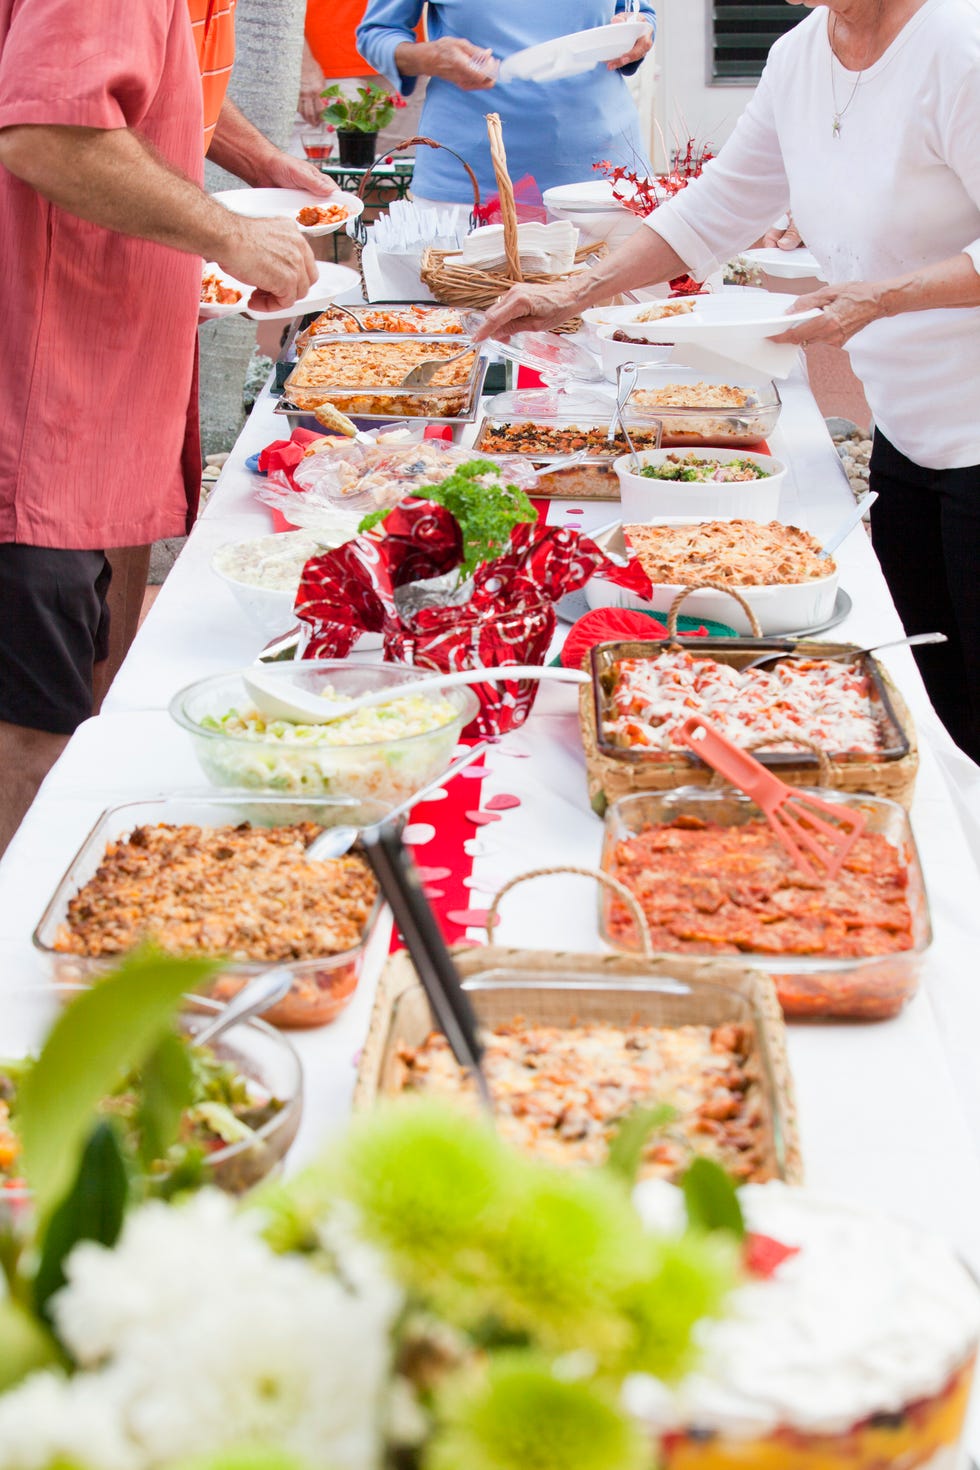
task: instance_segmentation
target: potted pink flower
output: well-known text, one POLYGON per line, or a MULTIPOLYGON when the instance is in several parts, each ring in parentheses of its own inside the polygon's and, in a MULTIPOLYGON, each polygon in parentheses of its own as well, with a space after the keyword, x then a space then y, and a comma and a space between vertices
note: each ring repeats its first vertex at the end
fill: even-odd
POLYGON ((325 89, 321 94, 327 103, 322 114, 323 121, 336 127, 339 149, 339 163, 352 167, 370 167, 375 157, 378 132, 389 124, 396 109, 406 107, 404 99, 398 93, 389 93, 385 88, 374 83, 358 86, 354 94, 349 96, 343 92, 339 83, 335 83, 325 89))

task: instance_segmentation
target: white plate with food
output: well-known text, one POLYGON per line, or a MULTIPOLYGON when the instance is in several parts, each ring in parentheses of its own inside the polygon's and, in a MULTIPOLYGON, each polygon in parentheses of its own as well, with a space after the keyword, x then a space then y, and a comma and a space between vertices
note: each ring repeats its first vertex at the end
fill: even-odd
POLYGON ((803 246, 789 250, 784 250, 777 247, 770 247, 751 249, 740 252, 741 257, 773 278, 786 279, 798 279, 809 278, 824 279, 821 268, 811 251, 803 246))
POLYGON ((357 271, 345 266, 323 261, 317 263, 318 281, 305 295, 289 307, 272 310, 259 310, 246 305, 245 314, 255 321, 272 320, 291 320, 311 312, 323 310, 338 297, 360 287, 360 281, 357 271))
POLYGON ((308 190, 277 188, 243 188, 217 192, 211 197, 233 212, 247 218, 277 218, 292 219, 305 235, 316 237, 331 234, 346 226, 347 222, 360 216, 364 208, 363 201, 352 194, 342 192, 327 197, 308 190), (329 217, 305 222, 300 216, 307 211, 317 211, 329 217))
POLYGON ((252 288, 229 275, 213 262, 203 264, 201 296, 199 310, 199 321, 208 321, 244 312, 252 288))
POLYGON ((738 343, 763 340, 819 315, 817 308, 802 312, 781 312, 773 306, 773 298, 767 293, 721 292, 674 298, 635 307, 629 326, 631 334, 674 344, 692 343, 712 347, 722 343, 733 346, 738 343))
POLYGON ((597 65, 627 54, 650 26, 646 19, 638 19, 603 25, 557 37, 513 53, 501 62, 497 79, 500 83, 516 80, 550 82, 585 72, 597 65))

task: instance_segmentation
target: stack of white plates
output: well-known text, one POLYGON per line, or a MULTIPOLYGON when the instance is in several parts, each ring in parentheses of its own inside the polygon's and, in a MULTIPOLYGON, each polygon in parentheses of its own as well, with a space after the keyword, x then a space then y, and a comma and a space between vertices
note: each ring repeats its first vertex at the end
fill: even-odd
MULTIPOLYGON (((584 241, 606 240, 611 246, 628 237, 642 224, 642 219, 630 211, 613 193, 613 181, 606 179, 590 179, 577 183, 555 186, 543 192, 543 200, 550 218, 567 221, 577 227, 584 241)), ((615 186, 623 194, 630 186, 624 182, 615 186)))

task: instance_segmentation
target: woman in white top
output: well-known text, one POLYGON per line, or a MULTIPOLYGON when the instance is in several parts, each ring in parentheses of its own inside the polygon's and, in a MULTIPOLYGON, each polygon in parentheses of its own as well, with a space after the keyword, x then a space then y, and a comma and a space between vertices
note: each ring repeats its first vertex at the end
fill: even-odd
POLYGON ((774 45, 756 92, 718 158, 698 180, 650 216, 641 231, 585 275, 555 286, 513 288, 488 315, 487 336, 552 325, 615 292, 689 272, 699 280, 756 239, 787 208, 831 285, 794 305, 823 308, 820 315, 776 340, 846 345, 877 424, 870 476, 880 495, 872 514, 873 540, 907 631, 945 630, 949 644, 916 651, 933 703, 960 745, 980 760, 980 93, 980 0, 822 0, 812 15, 774 45))

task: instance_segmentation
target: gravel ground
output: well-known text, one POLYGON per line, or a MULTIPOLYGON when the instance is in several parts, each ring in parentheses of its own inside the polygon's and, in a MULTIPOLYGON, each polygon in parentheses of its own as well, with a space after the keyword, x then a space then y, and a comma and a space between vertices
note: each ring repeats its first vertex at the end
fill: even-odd
POLYGON ((849 421, 840 419, 828 419, 827 424, 856 499, 867 490, 872 439, 862 430, 849 421))

